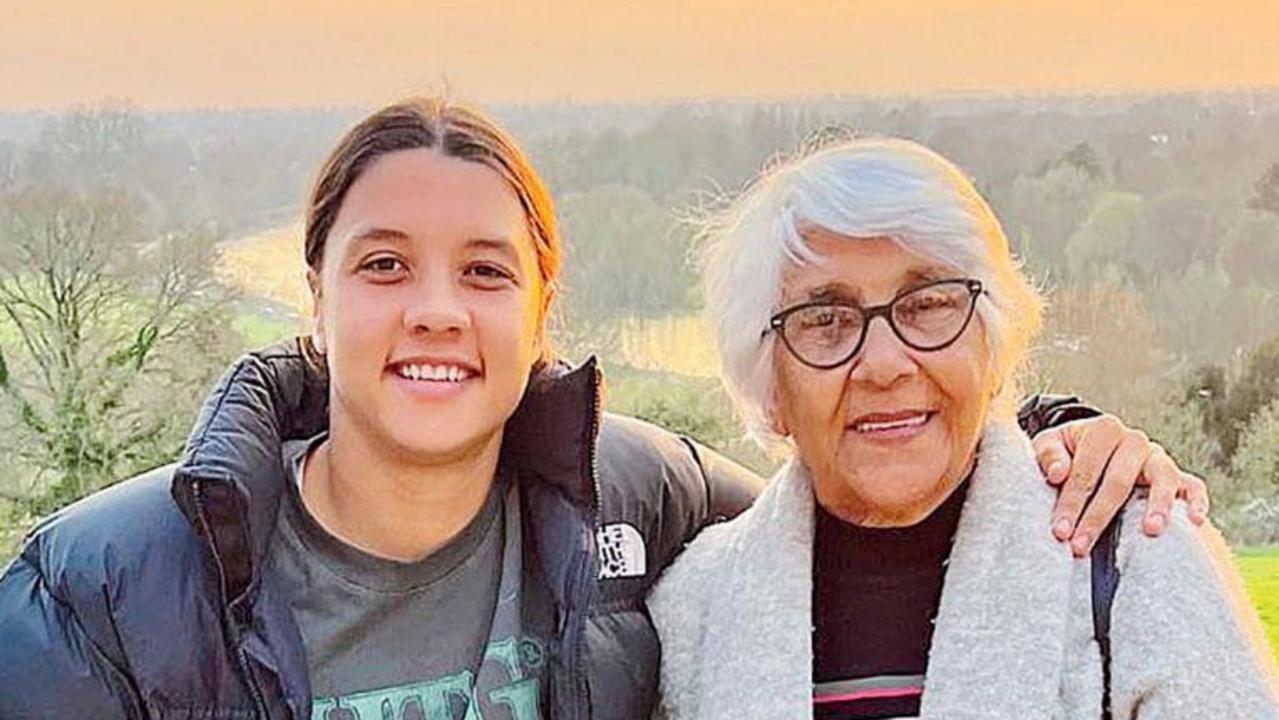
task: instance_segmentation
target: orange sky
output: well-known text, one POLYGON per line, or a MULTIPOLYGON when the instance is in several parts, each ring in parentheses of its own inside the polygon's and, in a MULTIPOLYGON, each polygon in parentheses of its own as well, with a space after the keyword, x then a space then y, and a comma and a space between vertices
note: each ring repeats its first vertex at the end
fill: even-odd
POLYGON ((1279 86, 1279 0, 1006 0, 896 0, 890 3, 849 0, 445 0, 0 0, 0 109, 39 108, 126 97, 145 107, 276 106, 375 103, 447 82, 456 95, 481 101, 624 100, 724 96, 784 97, 853 93, 913 93, 980 90, 1107 90, 1279 86))

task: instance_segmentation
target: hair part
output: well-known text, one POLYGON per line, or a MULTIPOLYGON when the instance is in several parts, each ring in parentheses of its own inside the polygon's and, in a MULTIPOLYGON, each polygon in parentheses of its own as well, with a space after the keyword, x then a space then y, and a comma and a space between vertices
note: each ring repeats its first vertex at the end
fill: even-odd
POLYGON ((776 337, 766 329, 781 300, 783 272, 788 265, 818 262, 805 234, 818 228, 850 240, 889 237, 908 250, 982 281, 986 291, 978 300, 976 312, 985 325, 996 389, 993 411, 1003 416, 1011 415, 1020 389, 1017 381, 1042 322, 1043 299, 1019 269, 995 214, 961 170, 948 160, 918 143, 896 139, 840 139, 834 144, 808 148, 764 171, 732 202, 703 225, 706 311, 715 334, 725 384, 751 435, 767 449, 778 450, 787 445, 770 427, 775 384, 772 360, 776 337))
POLYGON ((483 164, 497 172, 514 192, 522 207, 533 244, 544 295, 539 320, 539 336, 543 350, 540 362, 548 361, 551 355, 546 337, 547 305, 560 274, 562 250, 552 199, 547 187, 513 137, 482 111, 436 96, 410 98, 378 110, 355 125, 340 140, 323 163, 310 192, 306 208, 304 253, 307 266, 318 274, 323 263, 328 236, 351 187, 377 158, 402 150, 431 149, 447 157, 483 164))

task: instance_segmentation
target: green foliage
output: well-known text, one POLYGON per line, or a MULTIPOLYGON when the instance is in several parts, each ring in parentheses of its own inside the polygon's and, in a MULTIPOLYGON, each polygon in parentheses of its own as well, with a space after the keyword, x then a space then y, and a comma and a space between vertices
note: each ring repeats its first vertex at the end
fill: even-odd
POLYGON ((138 222, 137 202, 125 193, 102 187, 71 188, 28 188, 0 197, 0 246, 6 251, 0 259, 0 335, 5 341, 3 394, 0 398, 0 421, 9 427, 0 444, 24 479, 16 488, 0 488, 18 498, 12 510, 19 516, 46 514, 128 474, 168 459, 175 453, 194 405, 183 396, 187 388, 156 381, 158 376, 172 380, 214 363, 220 366, 234 346, 181 358, 181 346, 201 341, 221 313, 221 292, 211 280, 208 258, 214 240, 202 231, 153 235, 138 222))
POLYGON ((1142 268, 1144 260, 1135 253, 1137 240, 1144 221, 1145 204, 1143 198, 1135 193, 1112 191, 1100 196, 1080 226, 1069 238, 1065 251, 1067 266, 1073 278, 1084 279, 1097 276, 1107 265, 1117 264, 1129 270, 1142 268))
POLYGON ((1250 545, 1279 542, 1279 399, 1276 400, 1255 414, 1244 430, 1228 471, 1210 474, 1210 486, 1214 502, 1221 510, 1214 512, 1214 516, 1225 534, 1235 543, 1250 545))
POLYGON ((731 405, 717 379, 683 377, 668 373, 648 372, 611 366, 606 370, 608 410, 643 418, 676 432, 684 433, 712 446, 723 447, 742 433, 732 413, 731 405))
POLYGON ((1253 194, 1249 201, 1249 207, 1258 210, 1267 212, 1279 216, 1279 161, 1270 165, 1264 174, 1255 184, 1253 194))
POLYGON ((138 329, 137 334, 133 342, 121 348, 107 358, 107 365, 112 367, 131 366, 133 370, 140 371, 146 362, 147 356, 157 341, 159 334, 159 328, 153 325, 145 325, 138 329))
POLYGON ((764 454, 753 442, 746 438, 725 391, 717 378, 699 378, 610 366, 606 368, 607 410, 645 419, 672 431, 686 435, 724 454, 760 474, 767 476, 776 469, 776 462, 764 454))
POLYGON ((1221 264, 1237 287, 1242 288, 1253 282, 1272 289, 1279 278, 1279 214, 1255 211, 1241 216, 1224 240, 1220 257, 1221 264))
POLYGON ((1162 398, 1160 386, 1170 367, 1170 360, 1162 350, 1162 342, 1144 299, 1120 278, 1102 277, 1095 281, 1063 287, 1053 294, 1041 347, 1035 357, 1043 386, 1080 394, 1099 406, 1124 417, 1140 411, 1155 398, 1162 398))
POLYGON ((1080 142, 1055 159, 1046 161, 1037 173, 1043 176, 1058 167, 1068 167, 1094 180, 1104 180, 1105 172, 1104 166, 1099 154, 1088 142, 1080 142))
POLYGON ((1227 400, 1221 408, 1220 441, 1226 457, 1232 457, 1240 444, 1242 435, 1254 420, 1254 416, 1265 407, 1279 398, 1279 335, 1250 352, 1244 371, 1235 383, 1231 386, 1227 400))
POLYGON ((1216 264, 1196 261, 1179 273, 1156 277, 1148 292, 1152 314, 1161 334, 1172 348, 1194 364, 1218 362, 1230 354, 1222 351, 1237 346, 1240 333, 1232 322, 1223 322, 1223 318, 1233 318, 1232 305, 1237 299, 1237 292, 1231 286, 1230 279, 1216 264))
POLYGON ((1105 189, 1105 183, 1069 164, 1061 164, 1045 168, 1040 174, 1019 174, 1013 180, 1004 220, 1007 231, 1013 240, 1028 243, 1033 237, 1035 262, 1041 271, 1065 265, 1064 253, 1070 237, 1092 208, 1095 200, 1105 189))
POLYGON ((249 348, 260 348, 297 334, 300 328, 297 321, 272 316, 260 310, 245 309, 235 314, 231 319, 231 326, 241 337, 245 346, 249 348))
POLYGON ((659 315, 688 309, 697 278, 688 260, 689 238, 678 229, 672 215, 661 208, 641 188, 611 184, 595 187, 583 193, 571 193, 562 198, 560 207, 565 235, 569 239, 565 262, 565 289, 563 301, 571 317, 608 318, 632 314, 659 315))
POLYGON ((1162 445, 1184 470, 1206 478, 1222 469, 1222 454, 1212 425, 1207 419, 1211 412, 1211 398, 1197 395, 1193 388, 1199 387, 1195 379, 1198 375, 1197 370, 1183 386, 1172 388, 1153 411, 1141 412, 1126 419, 1129 423, 1139 426, 1162 445))

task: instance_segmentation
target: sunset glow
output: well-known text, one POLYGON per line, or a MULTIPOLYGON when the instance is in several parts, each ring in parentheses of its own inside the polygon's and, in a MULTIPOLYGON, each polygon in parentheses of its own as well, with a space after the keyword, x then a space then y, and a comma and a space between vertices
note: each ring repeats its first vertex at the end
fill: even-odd
POLYGON ((77 0, 25 3, 6 0, 0 14, 0 109, 59 107, 116 97, 154 108, 369 104, 425 88, 449 87, 458 94, 488 102, 653 100, 700 97, 795 97, 855 93, 896 94, 999 91, 1115 91, 1279 86, 1279 3, 1272 0, 1191 1, 927 0, 899 3, 840 0, 682 0, 548 2, 395 0, 373 3, 234 0, 219 2, 124 0, 108 3, 77 0))

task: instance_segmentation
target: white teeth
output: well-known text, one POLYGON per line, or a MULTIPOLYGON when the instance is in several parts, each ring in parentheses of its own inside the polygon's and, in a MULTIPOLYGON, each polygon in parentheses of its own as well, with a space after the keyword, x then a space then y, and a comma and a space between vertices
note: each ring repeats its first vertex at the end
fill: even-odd
POLYGON ((458 382, 470 378, 472 374, 469 370, 458 366, 445 365, 401 364, 397 373, 402 377, 413 380, 425 380, 441 382, 458 382))
POLYGON ((924 424, 928 419, 929 415, 926 413, 915 416, 888 422, 864 422, 855 424, 855 430, 859 432, 873 432, 920 426, 924 424))

